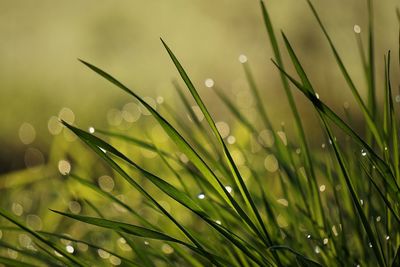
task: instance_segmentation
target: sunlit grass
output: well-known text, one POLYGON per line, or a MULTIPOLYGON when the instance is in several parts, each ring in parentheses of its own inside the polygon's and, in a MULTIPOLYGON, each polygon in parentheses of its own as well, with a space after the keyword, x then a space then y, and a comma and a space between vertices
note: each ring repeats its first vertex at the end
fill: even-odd
MULTIPOLYGON (((213 90, 241 127, 230 129, 226 123, 216 122, 182 64, 167 44, 161 40, 183 82, 173 82, 185 110, 179 113, 162 100, 150 102, 108 73, 92 64, 82 60, 83 64, 136 101, 129 109, 149 116, 140 120, 132 114, 128 121, 138 121, 125 131, 92 127, 85 131, 63 120, 64 130, 72 132, 81 141, 69 147, 56 139, 53 158, 62 157, 55 166, 46 166, 36 172, 29 173, 26 179, 7 177, 11 182, 0 184, 12 198, 15 194, 22 199, 1 211, 0 262, 7 266, 41 266, 46 265, 91 266, 95 265, 159 266, 400 266, 399 189, 398 117, 393 96, 391 80, 392 59, 389 51, 385 55, 384 81, 377 82, 374 50, 373 23, 369 24, 367 54, 359 43, 368 91, 366 101, 359 93, 328 31, 313 5, 308 1, 311 10, 326 39, 344 79, 353 95, 365 121, 365 134, 358 133, 347 118, 342 118, 321 99, 296 52, 296 47, 284 33, 276 35, 266 5, 261 1, 261 10, 273 52, 271 63, 279 73, 287 98, 282 104, 288 105, 295 124, 296 139, 288 139, 284 125, 277 129, 267 111, 249 61, 244 54, 239 57, 261 123, 256 123, 247 117, 226 92, 209 78, 204 84, 213 90), (295 101, 292 90, 301 92, 315 109, 320 125, 313 125, 313 131, 322 131, 327 140, 318 148, 312 148, 295 101), (24 216, 24 191, 39 190, 38 202, 30 204, 41 216, 24 216), (383 103, 377 103, 378 88, 384 92, 383 103), (55 167, 63 176, 54 180, 55 167), (283 62, 283 53, 287 54, 289 62, 283 62), (182 113, 190 117, 190 121, 182 117, 182 113), (282 35, 282 46, 277 42, 282 35)), ((369 18, 372 22, 372 2, 367 1, 369 18)))

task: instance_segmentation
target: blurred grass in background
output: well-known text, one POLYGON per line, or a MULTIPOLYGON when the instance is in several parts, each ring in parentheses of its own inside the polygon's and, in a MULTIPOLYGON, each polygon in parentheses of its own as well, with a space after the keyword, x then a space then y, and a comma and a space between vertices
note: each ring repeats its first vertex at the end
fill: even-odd
MULTIPOLYGON (((49 119, 53 116, 58 117, 61 110, 82 126, 106 126, 107 112, 112 108, 120 109, 127 103, 122 94, 112 89, 80 65, 75 58, 82 58, 101 66, 125 81, 142 95, 154 98, 161 96, 172 106, 181 105, 177 98, 171 82, 176 74, 160 44, 159 37, 163 37, 179 54, 196 84, 218 120, 228 120, 225 109, 220 110, 220 105, 214 105, 214 93, 204 88, 204 79, 211 77, 227 92, 232 92, 248 112, 252 113, 254 104, 246 90, 247 86, 237 58, 241 54, 247 55, 267 105, 267 110, 277 124, 288 119, 287 127, 291 130, 291 123, 287 116, 288 111, 278 79, 278 72, 270 63, 271 52, 258 7, 258 1, 238 0, 213 1, 207 0, 183 1, 78 1, 56 2, 50 1, 0 1, 0 137, 2 148, 0 152, 0 173, 25 167, 24 157, 30 148, 39 149, 45 159, 53 138, 48 129, 49 119), (21 140, 21 131, 35 132, 33 140, 21 140)), ((294 43, 310 75, 315 77, 314 83, 322 90, 319 95, 340 112, 344 102, 349 102, 350 109, 353 103, 348 90, 343 89, 344 82, 323 38, 303 1, 282 0, 268 2, 277 29, 283 28, 294 43)), ((351 1, 341 0, 316 3, 335 42, 359 88, 365 91, 366 87, 361 71, 361 63, 353 31, 354 24, 366 28, 365 5, 364 1, 351 1)), ((376 25, 385 25, 384 29, 377 28, 377 55, 382 55, 388 48, 395 50, 397 42, 396 30, 397 24, 394 12, 388 12, 387 7, 394 7, 395 0, 381 2, 375 6, 376 25), (382 49, 381 43, 392 45, 382 49)), ((300 95, 294 94, 299 100, 300 109, 306 121, 315 118, 310 106, 303 106, 304 100, 300 95)), ((378 65, 382 65, 382 59, 377 57, 378 65)))

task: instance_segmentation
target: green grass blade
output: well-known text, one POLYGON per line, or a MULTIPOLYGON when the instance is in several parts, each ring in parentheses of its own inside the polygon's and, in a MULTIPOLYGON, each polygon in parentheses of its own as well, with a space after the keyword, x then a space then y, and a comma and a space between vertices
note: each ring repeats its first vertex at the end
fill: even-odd
POLYGON ((133 92, 127 87, 113 77, 107 73, 91 64, 81 60, 80 61, 95 72, 109 81, 118 87, 138 100, 154 117, 163 128, 165 131, 181 150, 208 180, 219 194, 220 198, 233 207, 228 195, 229 195, 224 186, 215 175, 200 156, 197 153, 188 143, 176 130, 170 123, 164 119, 161 115, 139 96, 133 92))
POLYGON ((316 19, 324 34, 327 39, 335 58, 338 65, 344 77, 362 112, 367 124, 377 143, 382 150, 383 148, 383 140, 382 135, 374 121, 373 117, 362 99, 357 89, 346 68, 329 35, 318 14, 316 10, 310 0, 307 1, 316 19))
POLYGON ((395 192, 399 191, 398 186, 396 183, 394 175, 391 170, 389 166, 380 158, 370 146, 349 126, 337 115, 325 104, 321 101, 312 93, 300 83, 288 74, 275 63, 278 69, 280 69, 299 90, 312 102, 315 107, 319 110, 330 120, 334 123, 353 139, 356 143, 366 150, 373 159, 378 169, 386 179, 385 181, 390 185, 391 189, 395 192))
POLYGON ((168 241, 186 245, 186 243, 182 241, 160 232, 146 228, 121 222, 92 217, 67 213, 55 210, 50 210, 56 213, 76 220, 90 224, 109 229, 125 233, 136 236, 152 239, 168 241))
POLYGON ((217 139, 222 147, 225 156, 231 173, 235 180, 236 185, 239 189, 241 194, 253 216, 257 219, 257 221, 263 232, 262 233, 266 241, 266 245, 272 245, 271 240, 265 226, 248 190, 229 151, 224 142, 211 116, 202 100, 190 79, 180 63, 174 54, 162 39, 161 40, 162 42, 172 60, 176 67, 180 75, 184 81, 193 97, 200 108, 208 123, 217 139))
MULTIPOLYGON (((53 249, 66 258, 66 259, 72 263, 77 266, 88 266, 88 265, 76 257, 68 253, 57 245, 51 242, 43 237, 38 233, 32 230, 20 222, 19 221, 18 219, 14 217, 14 215, 3 209, 0 209, 0 216, 1 216, 7 220, 14 224, 26 232, 30 234, 38 240, 47 246, 53 249)), ((58 258, 53 254, 52 255, 56 260, 60 260, 62 259, 58 258)))
POLYGON ((3 264, 5 265, 3 266, 7 266, 24 267, 36 267, 39 265, 35 265, 27 263, 17 260, 0 256, 0 263, 3 264))

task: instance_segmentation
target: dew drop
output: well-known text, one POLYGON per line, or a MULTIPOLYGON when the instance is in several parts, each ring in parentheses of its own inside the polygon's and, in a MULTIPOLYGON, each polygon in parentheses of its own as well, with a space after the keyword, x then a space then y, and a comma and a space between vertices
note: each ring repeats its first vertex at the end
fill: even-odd
POLYGON ((362 33, 361 32, 361 27, 359 25, 355 24, 353 28, 354 32, 358 34, 362 33))
POLYGON ((74 247, 70 245, 67 245, 66 247, 66 251, 71 254, 74 253, 74 247))
POLYGON ((242 64, 247 62, 248 59, 246 55, 242 54, 241 54, 238 59, 241 64, 242 62, 242 64))
POLYGON ((367 153, 363 148, 361 151, 361 155, 364 156, 368 155, 367 154, 367 153))
POLYGON ((309 233, 307 236, 307 239, 310 239, 311 237, 311 235, 309 233))
POLYGON ((205 80, 205 85, 206 87, 211 88, 213 87, 215 83, 213 79, 209 78, 205 80))
POLYGON ((326 190, 326 186, 325 185, 321 185, 319 188, 320 192, 324 192, 326 190))
POLYGON ((315 93, 316 98, 319 99, 320 99, 320 97, 318 93, 315 93))
POLYGON ((233 190, 232 187, 228 185, 229 186, 225 186, 225 189, 229 192, 227 193, 232 193, 233 190))
POLYGON ((372 248, 373 247, 371 242, 369 242, 369 247, 372 248))
POLYGON ((89 130, 89 133, 93 134, 95 132, 95 128, 93 127, 89 127, 88 132, 89 130))
POLYGON ((216 220, 215 222, 220 225, 222 224, 220 220, 216 220))
POLYGON ((395 101, 398 103, 400 103, 400 95, 396 95, 395 97, 395 101))
POLYGON ((314 250, 316 254, 319 254, 320 253, 320 249, 319 246, 316 246, 314 250))
POLYGON ((390 238, 390 236, 388 235, 384 238, 387 240, 391 239, 390 238))
POLYGON ((329 240, 327 239, 329 238, 324 238, 323 240, 323 244, 326 245, 327 245, 329 240))
POLYGON ((201 199, 205 199, 205 197, 206 197, 204 193, 200 193, 197 197, 197 198, 203 200, 201 199))
POLYGON ((381 220, 381 216, 377 216, 376 219, 377 222, 380 222, 381 220))

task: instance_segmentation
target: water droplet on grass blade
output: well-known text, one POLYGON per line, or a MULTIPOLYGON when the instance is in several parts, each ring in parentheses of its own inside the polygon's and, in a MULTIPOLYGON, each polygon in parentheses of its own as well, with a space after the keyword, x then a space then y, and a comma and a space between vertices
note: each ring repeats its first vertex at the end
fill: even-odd
POLYGON ((229 186, 225 186, 225 189, 229 192, 227 193, 232 193, 233 190, 232 187, 228 185, 229 186))
POLYGON ((203 200, 201 199, 205 199, 205 197, 206 197, 204 193, 200 193, 197 197, 197 198, 203 200))
POLYGON ((74 253, 74 247, 70 245, 67 245, 66 247, 66 251, 71 254, 74 253))
POLYGON ((88 131, 90 131, 88 132, 92 134, 95 133, 95 128, 93 127, 89 127, 88 131))
POLYGON ((361 155, 364 156, 368 155, 367 154, 367 153, 363 148, 361 151, 361 155))

